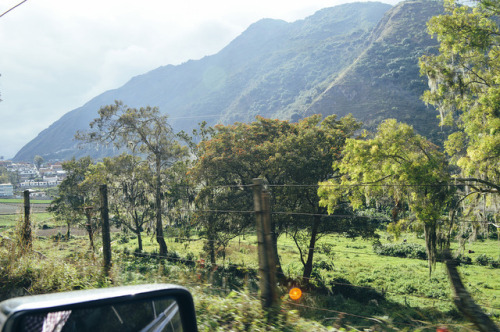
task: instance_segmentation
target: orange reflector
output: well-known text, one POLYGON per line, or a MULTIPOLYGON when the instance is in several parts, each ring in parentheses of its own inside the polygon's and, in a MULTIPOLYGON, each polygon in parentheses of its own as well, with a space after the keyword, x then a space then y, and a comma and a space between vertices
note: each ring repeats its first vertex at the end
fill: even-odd
POLYGON ((289 295, 292 300, 297 300, 301 298, 302 294, 302 293, 301 289, 297 288, 293 288, 289 290, 289 295))

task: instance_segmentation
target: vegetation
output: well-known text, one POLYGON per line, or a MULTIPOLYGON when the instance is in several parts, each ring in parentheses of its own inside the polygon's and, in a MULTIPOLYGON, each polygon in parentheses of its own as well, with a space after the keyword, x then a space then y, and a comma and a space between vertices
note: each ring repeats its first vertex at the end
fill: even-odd
MULTIPOLYGON (((200 259, 206 256, 200 241, 180 241, 176 237, 166 238, 169 246, 169 257, 163 263, 154 257, 132 255, 135 235, 116 232, 112 234, 114 262, 110 279, 104 276, 100 265, 101 253, 90 254, 85 236, 74 236, 68 241, 56 236, 38 237, 34 244, 34 254, 20 257, 13 255, 15 248, 5 244, 1 247, 2 268, 0 275, 2 281, 0 293, 4 296, 20 295, 26 291, 32 294, 66 290, 152 282, 173 282, 187 286, 194 294, 199 326, 209 330, 238 328, 242 331, 266 327, 256 288, 257 256, 255 235, 247 234, 228 243, 226 263, 219 260, 217 265, 201 264, 200 259), (46 257, 40 259, 40 252, 46 257)), ((292 302, 286 295, 289 286, 281 289, 283 315, 273 328, 278 331, 304 331, 308 328, 319 331, 334 327, 361 330, 370 326, 384 330, 431 328, 444 324, 465 329, 469 326, 454 310, 443 266, 438 263, 431 279, 428 278, 427 264, 421 260, 374 255, 370 241, 361 239, 347 239, 339 235, 330 235, 322 238, 317 245, 322 248, 317 257, 311 281, 300 302, 292 302), (328 247, 335 249, 335 253, 329 252, 328 247)), ((499 318, 500 313, 492 308, 499 307, 500 286, 495 276, 498 271, 485 266, 468 265, 462 267, 465 280, 474 291, 474 297, 495 317, 499 318)), ((302 274, 298 250, 289 236, 279 240, 284 271, 291 280, 300 280, 302 274)), ((467 246, 476 253, 467 255, 474 258, 492 254, 491 247, 499 248, 495 240, 488 240, 467 246)), ((144 253, 152 254, 158 250, 153 238, 145 233, 144 253)), ((424 239, 405 233, 408 242, 423 249, 424 239)), ((386 240, 387 233, 380 233, 382 245, 396 244, 386 240)), ((13 231, 4 234, 14 238, 13 231)), ((192 240, 199 238, 194 234, 192 240)))
POLYGON ((141 153, 145 155, 150 171, 153 175, 152 180, 149 184, 154 191, 155 216, 156 220, 155 232, 161 255, 166 255, 168 251, 163 235, 162 208, 162 201, 163 171, 173 166, 173 164, 182 158, 187 156, 187 149, 180 144, 180 140, 185 138, 181 135, 175 134, 167 121, 167 116, 160 114, 158 108, 147 107, 138 109, 128 107, 117 101, 114 105, 102 107, 99 111, 99 117, 90 123, 90 132, 76 134, 80 140, 90 143, 97 142, 102 144, 109 143, 114 143, 117 148, 128 148, 134 153, 141 153))
MULTIPOLYGON (((439 53, 421 57, 421 71, 430 78, 431 88, 423 97, 440 111, 442 125, 449 125, 452 132, 442 148, 417 132, 409 125, 390 118, 382 121, 375 131, 359 131, 362 125, 350 115, 344 117, 315 115, 292 122, 257 117, 254 122, 212 126, 202 123, 193 140, 184 133, 174 133, 166 118, 154 107, 128 108, 120 102, 101 108, 89 131, 77 135, 84 143, 114 144, 123 154, 97 162, 88 157, 66 162, 63 167, 68 173, 50 207, 58 222, 67 225, 66 235, 56 234, 25 244, 20 235, 24 226, 21 217, 14 227, 7 221, 0 248, 0 289, 6 298, 23 289, 33 293, 146 282, 173 282, 191 286, 197 302, 201 330, 273 330, 285 331, 336 328, 387 330, 434 329, 440 322, 458 330, 470 328, 466 318, 482 331, 494 330, 500 319, 500 286, 496 276, 500 267, 498 219, 499 191, 498 75, 498 30, 494 16, 500 13, 499 3, 483 0, 473 8, 447 1, 447 14, 434 17, 428 27, 440 43, 439 53), (278 267, 281 312, 274 314, 256 300, 259 272, 253 211, 252 180, 262 178, 272 199, 271 243, 268 255, 275 255, 278 267), (96 192, 102 183, 110 186, 110 209, 115 228, 113 243, 115 265, 104 273, 100 266, 99 240, 92 236, 100 222, 91 212, 101 208, 96 192), (85 250, 84 239, 69 232, 77 224, 85 225, 91 245, 85 250), (300 286, 307 295, 295 302, 285 292, 293 286, 300 286), (462 277, 455 270, 459 264, 462 277)), ((405 72, 401 67, 383 79, 386 83, 405 72)))
MULTIPOLYGON (((202 210, 252 210, 253 204, 250 191, 244 186, 251 183, 254 178, 261 177, 272 187, 274 211, 292 212, 299 211, 316 215, 314 221, 305 223, 303 218, 292 213, 283 216, 275 215, 273 229, 275 245, 279 236, 286 233, 291 235, 301 253, 301 261, 304 267, 303 278, 307 279, 311 276, 316 242, 323 236, 330 233, 341 232, 349 233, 353 236, 372 236, 374 229, 369 223, 347 218, 339 218, 335 221, 321 219, 327 210, 320 206, 315 184, 320 180, 327 180, 331 175, 330 165, 338 158, 347 138, 352 136, 361 125, 350 116, 337 120, 336 116, 331 116, 321 120, 321 116, 312 116, 296 123, 260 118, 250 124, 237 123, 231 126, 216 126, 211 133, 211 139, 206 138, 200 143, 197 151, 198 157, 192 171, 194 183, 205 186, 195 198, 202 210), (236 187, 224 189, 212 187, 228 185, 236 187), (303 186, 300 190, 293 186, 303 186)), ((222 217, 203 213, 198 213, 196 217, 206 230, 211 256, 210 262, 215 262, 214 246, 224 246, 227 241, 241 234, 246 229, 253 225, 253 216, 234 215, 222 217)), ((343 209, 339 215, 353 214, 347 209, 343 209)), ((277 261, 279 266, 279 251, 277 249, 277 261)))
POLYGON ((455 191, 448 188, 450 181, 450 175, 445 156, 439 151, 438 147, 428 141, 423 137, 414 133, 413 128, 405 124, 400 124, 392 119, 383 122, 379 127, 373 138, 363 140, 349 139, 343 151, 343 158, 338 162, 334 164, 334 169, 338 169, 340 180, 334 179, 322 184, 318 193, 323 199, 320 204, 328 207, 330 213, 333 213, 341 201, 347 198, 355 209, 361 209, 372 206, 375 201, 379 204, 392 205, 392 227, 398 227, 400 213, 406 210, 413 213, 410 219, 415 218, 418 225, 411 225, 415 229, 422 228, 425 234, 427 254, 431 269, 436 260, 436 255, 438 239, 444 237, 439 234, 439 228, 447 229, 440 220, 455 191))

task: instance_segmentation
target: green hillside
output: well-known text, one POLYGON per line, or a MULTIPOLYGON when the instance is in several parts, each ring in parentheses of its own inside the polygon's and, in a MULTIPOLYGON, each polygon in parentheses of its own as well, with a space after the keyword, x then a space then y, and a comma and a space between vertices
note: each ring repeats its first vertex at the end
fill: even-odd
POLYGON ((158 106, 162 112, 169 114, 174 129, 189 132, 204 120, 209 124, 251 121, 258 115, 274 118, 296 120, 313 113, 341 115, 351 113, 370 127, 389 116, 411 123, 426 136, 437 137, 436 114, 421 102, 420 97, 426 86, 424 79, 419 76, 417 60, 421 54, 432 50, 434 43, 427 34, 425 26, 428 19, 441 11, 442 3, 423 1, 407 1, 394 6, 375 2, 352 3, 324 9, 305 19, 290 23, 280 20, 264 19, 255 23, 218 53, 198 60, 191 60, 178 66, 168 65, 136 77, 120 88, 103 93, 79 108, 67 113, 20 150, 14 159, 30 161, 36 155, 41 155, 46 160, 85 156, 101 157, 117 152, 103 147, 79 149, 73 138, 76 131, 87 129, 89 122, 96 118, 98 109, 119 99, 131 107, 158 106))

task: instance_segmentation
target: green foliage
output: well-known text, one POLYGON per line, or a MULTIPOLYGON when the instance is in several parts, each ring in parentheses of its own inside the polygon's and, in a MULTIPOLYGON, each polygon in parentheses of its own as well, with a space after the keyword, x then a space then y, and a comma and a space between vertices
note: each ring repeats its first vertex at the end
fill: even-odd
POLYGON ((93 264, 83 255, 77 260, 64 260, 57 257, 48 257, 37 251, 24 252, 22 245, 14 240, 9 240, 4 238, 1 242, 0 249, 0 288, 0 300, 19 295, 30 294, 39 294, 90 288, 99 287, 108 284, 102 277, 100 267, 93 264))
POLYGON ((121 155, 113 158, 105 158, 103 162, 105 168, 107 183, 117 188, 112 188, 110 202, 111 206, 111 210, 114 214, 114 221, 116 226, 124 228, 131 231, 136 235, 138 243, 138 251, 141 252, 143 247, 141 233, 146 223, 150 223, 154 216, 154 206, 152 197, 148 185, 153 182, 152 176, 147 165, 143 162, 141 158, 126 154, 121 155))
MULTIPOLYGON (((497 17, 500 12, 500 3, 496 1, 479 1, 472 6, 464 5, 460 1, 448 0, 445 4, 446 14, 433 17, 428 24, 429 33, 437 38, 440 44, 439 54, 423 56, 420 60, 421 73, 428 77, 430 90, 426 91, 423 98, 426 102, 435 106, 440 111, 441 125, 451 127, 454 132, 448 138, 445 147, 453 163, 459 167, 461 175, 457 180, 472 185, 472 191, 483 195, 489 193, 497 195, 500 171, 500 114, 498 110, 500 105, 498 80, 500 69, 500 37, 497 17)), ((489 206, 494 203, 490 199, 489 206)), ((471 191, 463 194, 470 195, 471 191)))
POLYGON ((328 207, 329 213, 333 213, 340 202, 347 198, 356 210, 371 205, 371 201, 383 202, 388 199, 385 204, 393 204, 393 217, 396 222, 404 204, 407 204, 416 219, 424 228, 426 239, 426 248, 429 260, 430 270, 436 259, 436 250, 441 217, 454 194, 453 189, 448 188, 450 176, 446 158, 436 146, 423 137, 415 133, 412 127, 406 124, 398 123, 394 118, 382 122, 372 139, 367 132, 364 139, 347 139, 343 154, 343 158, 333 164, 334 170, 340 174, 340 180, 335 179, 322 183, 318 192, 321 198, 320 205, 328 207))
POLYGON ((489 266, 492 268, 500 268, 500 261, 499 259, 495 260, 494 258, 490 257, 485 254, 481 254, 476 257, 475 262, 478 265, 485 266, 489 266))
POLYGON ((2 166, 0 166, 0 184, 9 183, 10 183, 9 174, 9 173, 6 167, 2 166))
POLYGON ((421 245, 413 243, 400 243, 396 244, 376 244, 373 246, 374 252, 380 255, 390 256, 397 257, 412 258, 425 260, 427 259, 427 255, 425 247, 421 245))
POLYGON ((199 289, 194 289, 195 304, 197 311, 198 330, 203 331, 289 331, 336 331, 331 328, 327 328, 316 322, 307 320, 300 317, 297 311, 291 310, 280 312, 275 320, 270 325, 265 318, 267 314, 262 308, 259 300, 245 292, 239 292, 233 291, 223 297, 203 292, 199 289))
POLYGON ((101 183, 99 175, 94 177, 91 174, 98 174, 99 170, 98 166, 93 165, 93 161, 90 157, 86 157, 79 160, 72 159, 63 163, 63 168, 67 173, 66 178, 60 183, 57 195, 52 201, 48 211, 53 212, 57 220, 66 222, 67 226, 67 231, 66 238, 70 238, 70 226, 87 223, 86 214, 91 210, 86 208, 92 208, 96 203, 98 190, 97 185, 101 183))
MULTIPOLYGON (((147 161, 146 165, 151 173, 149 185, 154 197, 156 239, 159 245, 159 251, 161 255, 166 255, 168 251, 163 235, 162 204, 162 190, 165 183, 165 171, 169 170, 177 163, 188 156, 188 148, 180 143, 184 141, 189 142, 189 138, 183 133, 175 133, 168 122, 168 116, 161 114, 158 107, 129 108, 120 101, 115 101, 115 104, 104 106, 99 109, 99 118, 94 119, 89 125, 91 129, 87 132, 78 132, 76 138, 86 143, 113 143, 117 148, 130 150, 131 152, 143 155, 147 161)), ((126 156, 121 161, 137 165, 137 160, 129 161, 126 156)), ((127 199, 130 203, 131 196, 129 191, 127 199)), ((134 193, 133 201, 137 198, 134 193)), ((136 225, 136 229, 141 227, 136 225)))
POLYGON ((39 155, 36 155, 33 160, 38 170, 40 168, 44 161, 43 157, 39 155))
MULTIPOLYGON (((259 117, 250 124, 238 123, 228 126, 219 125, 208 130, 204 125, 200 130, 202 138, 196 149, 198 158, 190 173, 194 178, 194 182, 206 186, 200 190, 195 201, 201 210, 220 211, 253 211, 252 192, 246 188, 256 177, 264 178, 272 187, 273 209, 282 212, 296 211, 320 215, 326 212, 325 208, 319 206, 315 188, 312 184, 328 179, 332 175, 331 164, 340 159, 340 153, 347 138, 351 137, 361 126, 351 115, 339 119, 335 116, 330 116, 322 120, 318 114, 293 123, 259 117)), ((301 260, 304 266, 304 277, 309 277, 312 267, 314 251, 301 248, 314 248, 316 240, 324 234, 336 232, 356 236, 373 236, 373 227, 352 218, 322 219, 318 217, 306 221, 293 213, 289 215, 276 215, 273 219, 275 227, 275 241, 281 232, 286 230, 296 238, 295 242, 302 252, 301 260)), ((203 236, 208 239, 206 248, 210 255, 211 262, 215 263, 215 251, 224 249, 228 240, 240 234, 253 223, 253 217, 248 214, 227 214, 223 217, 219 214, 211 212, 205 213, 197 213, 196 218, 204 229, 203 236)), ((353 214, 347 207, 340 215, 353 214)))

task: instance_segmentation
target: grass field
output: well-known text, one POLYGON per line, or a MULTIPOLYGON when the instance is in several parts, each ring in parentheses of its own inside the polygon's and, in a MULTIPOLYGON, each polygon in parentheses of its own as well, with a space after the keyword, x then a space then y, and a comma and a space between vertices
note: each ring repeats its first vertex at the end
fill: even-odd
MULTIPOLYGON (((437 263, 430 276, 427 261, 423 260, 375 255, 371 240, 357 239, 353 240, 338 236, 329 236, 321 239, 315 259, 316 263, 311 282, 314 287, 307 288, 299 306, 284 299, 283 307, 289 310, 300 312, 300 316, 328 325, 333 321, 343 326, 368 327, 373 323, 372 319, 380 319, 395 330, 408 328, 409 332, 415 329, 434 331, 437 325, 444 324, 458 331, 466 330, 470 325, 458 313, 452 302, 449 282, 443 264, 437 263)), ((113 279, 116 284, 131 284, 157 282, 166 282, 182 284, 193 290, 200 288, 223 299, 233 288, 248 293, 258 304, 257 283, 256 277, 258 266, 256 237, 250 234, 230 241, 224 262, 220 256, 217 261, 218 267, 200 271, 199 259, 208 260, 203 251, 204 241, 192 236, 192 241, 180 242, 175 238, 168 238, 167 243, 171 257, 176 257, 184 263, 175 264, 175 259, 165 266, 153 258, 142 258, 131 255, 137 246, 137 240, 134 236, 116 232, 112 234, 113 263, 113 279)), ((66 242, 59 237, 42 236, 36 239, 33 248, 55 262, 55 267, 45 268, 51 271, 49 275, 40 274, 41 284, 37 285, 31 266, 30 283, 33 292, 40 292, 80 288, 102 287, 107 283, 96 277, 100 262, 100 235, 96 234, 96 252, 90 253, 88 237, 83 232, 66 242), (58 275, 54 270, 61 270, 58 275)), ((472 264, 458 267, 465 285, 478 304, 496 321, 500 322, 500 269, 472 264)), ((292 239, 282 236, 279 240, 279 252, 284 272, 290 279, 300 280, 302 269, 298 251, 292 239)), ((466 250, 473 263, 482 255, 498 260, 500 256, 500 241, 486 240, 467 244, 466 250)), ((155 254, 158 249, 154 236, 143 233, 144 252, 155 254)), ((12 235, 14 229, 15 221, 0 217, 0 232, 12 235)), ((51 220, 50 214, 36 215, 35 226, 40 228, 44 223, 56 228, 57 223, 51 220)), ((412 234, 403 234, 409 243, 424 244, 424 240, 412 234)), ((382 244, 390 242, 382 232, 381 240, 382 244)), ((290 285, 282 285, 281 289, 284 293, 290 285)))

